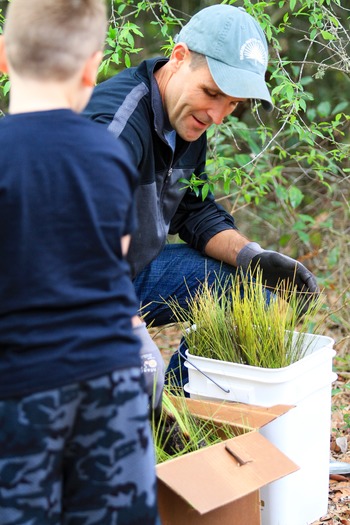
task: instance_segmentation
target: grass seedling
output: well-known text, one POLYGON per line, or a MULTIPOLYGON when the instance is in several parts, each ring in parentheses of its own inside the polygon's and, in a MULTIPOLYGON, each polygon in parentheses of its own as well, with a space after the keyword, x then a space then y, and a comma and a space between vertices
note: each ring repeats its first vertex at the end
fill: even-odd
POLYGON ((177 404, 172 403, 172 397, 165 388, 163 395, 163 403, 162 412, 160 418, 152 420, 153 439, 155 447, 156 459, 157 464, 161 463, 167 460, 182 456, 188 453, 219 442, 223 439, 228 439, 236 436, 235 432, 230 426, 222 425, 218 428, 213 421, 209 420, 204 421, 192 415, 188 409, 183 395, 183 403, 179 403, 179 396, 177 396, 177 404))
MULTIPOLYGON (((264 286, 261 273, 256 272, 254 279, 242 274, 228 279, 223 283, 218 279, 211 285, 204 283, 194 297, 189 298, 187 310, 174 301, 168 303, 179 323, 190 353, 198 356, 268 368, 279 368, 287 366, 301 359, 307 350, 304 343, 305 335, 311 322, 322 307, 323 298, 319 296, 309 302, 307 311, 301 315, 300 295, 294 287, 280 286, 270 295, 264 286)), ((320 323, 313 326, 318 329, 320 323)))

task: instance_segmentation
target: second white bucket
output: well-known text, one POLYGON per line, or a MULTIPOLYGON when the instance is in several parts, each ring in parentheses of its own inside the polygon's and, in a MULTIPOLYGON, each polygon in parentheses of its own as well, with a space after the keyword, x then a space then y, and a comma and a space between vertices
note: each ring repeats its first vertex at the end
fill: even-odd
POLYGON ((300 470, 261 489, 261 509, 262 525, 309 525, 327 513, 328 505, 331 408, 331 384, 337 377, 332 371, 332 363, 335 352, 333 348, 334 340, 326 336, 305 334, 306 355, 299 361, 287 367, 278 369, 268 369, 198 357, 188 353, 186 365, 189 373, 189 382, 184 388, 193 398, 220 399, 269 407, 278 404, 286 404, 295 406, 289 412, 262 428, 260 432, 299 466, 300 470))

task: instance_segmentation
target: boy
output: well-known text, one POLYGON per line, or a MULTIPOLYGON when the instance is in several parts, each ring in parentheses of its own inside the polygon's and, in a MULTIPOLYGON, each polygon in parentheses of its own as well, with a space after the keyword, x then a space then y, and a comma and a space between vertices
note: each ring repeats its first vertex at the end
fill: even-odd
POLYGON ((0 297, 0 519, 2 524, 85 524, 152 525, 158 522, 156 505, 154 455, 148 416, 148 398, 140 368, 140 343, 132 328, 131 320, 138 308, 125 256, 134 221, 132 200, 136 174, 123 147, 106 130, 76 114, 84 108, 91 94, 101 57, 106 25, 106 9, 103 0, 14 0, 9 4, 3 37, 0 43, 0 69, 9 73, 11 84, 9 114, 0 121, 0 297))

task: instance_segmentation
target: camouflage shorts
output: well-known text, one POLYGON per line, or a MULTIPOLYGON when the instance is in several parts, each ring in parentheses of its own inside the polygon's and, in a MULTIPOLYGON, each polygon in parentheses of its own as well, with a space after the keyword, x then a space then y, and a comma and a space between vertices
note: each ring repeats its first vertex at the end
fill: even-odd
POLYGON ((158 525, 153 444, 148 417, 148 400, 139 368, 116 371, 106 376, 21 398, 0 401, 0 525, 158 525))

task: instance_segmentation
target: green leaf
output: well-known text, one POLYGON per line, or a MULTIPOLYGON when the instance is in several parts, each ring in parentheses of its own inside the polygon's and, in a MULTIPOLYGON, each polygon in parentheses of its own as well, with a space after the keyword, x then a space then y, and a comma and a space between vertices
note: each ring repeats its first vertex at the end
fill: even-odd
POLYGON ((10 80, 6 81, 3 87, 3 92, 5 97, 8 93, 9 93, 11 85, 10 81, 8 81, 10 80))
POLYGON ((336 36, 331 33, 327 31, 321 31, 321 34, 323 38, 327 41, 331 41, 336 39, 336 36))
POLYGON ((321 102, 317 107, 318 114, 322 117, 326 117, 330 115, 331 113, 331 105, 329 101, 328 100, 324 100, 326 101, 321 102))
POLYGON ((300 109, 303 109, 301 110, 306 111, 306 101, 303 99, 299 99, 299 105, 300 109))
POLYGON ((130 58, 128 54, 125 54, 124 59, 125 64, 128 69, 131 65, 131 63, 130 58))
POLYGON ((304 197, 303 193, 295 186, 291 186, 289 189, 288 194, 289 200, 293 208, 296 208, 302 201, 304 197))
POLYGON ((118 8, 117 11, 119 15, 123 15, 122 14, 126 7, 126 4, 125 3, 121 4, 118 8))
POLYGON ((202 196, 202 198, 204 201, 207 196, 209 192, 209 185, 210 184, 206 183, 202 186, 202 192, 201 190, 202 196))
POLYGON ((349 105, 348 101, 343 101, 339 103, 338 103, 332 111, 332 114, 336 114, 341 112, 345 110, 349 105))

